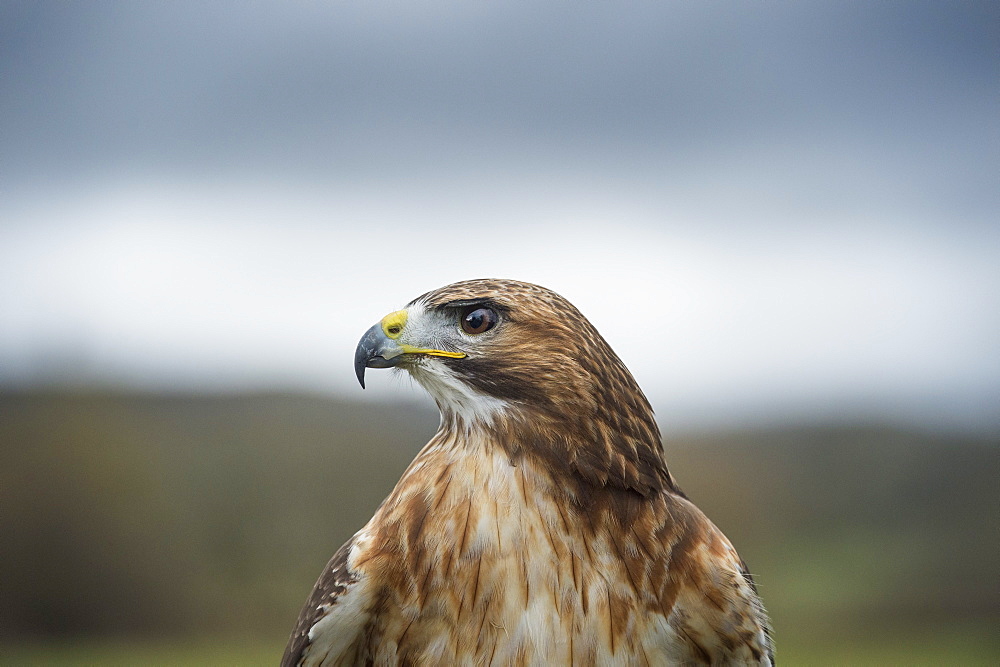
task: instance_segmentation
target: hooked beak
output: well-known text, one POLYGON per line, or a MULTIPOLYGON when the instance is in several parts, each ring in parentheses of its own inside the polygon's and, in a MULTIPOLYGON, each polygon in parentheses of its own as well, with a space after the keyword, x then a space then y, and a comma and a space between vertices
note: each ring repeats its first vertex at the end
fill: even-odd
POLYGON ((365 368, 389 368, 400 364, 417 356, 433 356, 456 359, 466 358, 466 353, 418 347, 397 342, 406 321, 405 311, 398 311, 387 316, 381 322, 374 325, 363 335, 356 349, 354 366, 360 385, 365 388, 365 368))
POLYGON ((364 376, 367 367, 380 368, 388 368, 399 364, 403 359, 404 349, 385 334, 381 324, 374 324, 361 338, 356 349, 354 365, 357 377, 361 386, 365 388, 364 376))

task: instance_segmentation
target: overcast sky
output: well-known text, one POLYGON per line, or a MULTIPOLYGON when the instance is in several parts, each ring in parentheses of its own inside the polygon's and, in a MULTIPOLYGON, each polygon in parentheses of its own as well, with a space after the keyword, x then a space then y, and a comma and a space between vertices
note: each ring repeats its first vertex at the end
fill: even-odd
POLYGON ((61 3, 0 1, 0 384, 91 381, 157 388, 305 388, 372 400, 416 396, 416 391, 382 373, 362 396, 351 370, 355 342, 369 325, 423 291, 471 277, 512 277, 546 284, 568 297, 598 326, 635 374, 666 422, 679 426, 810 418, 881 418, 926 426, 1000 428, 1000 4, 995 2, 305 3, 61 3))

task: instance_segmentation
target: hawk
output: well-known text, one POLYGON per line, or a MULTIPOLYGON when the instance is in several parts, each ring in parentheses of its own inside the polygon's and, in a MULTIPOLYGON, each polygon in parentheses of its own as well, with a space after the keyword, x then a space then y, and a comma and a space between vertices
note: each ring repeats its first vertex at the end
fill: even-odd
POLYGON ((649 403, 628 370, 599 333, 570 302, 546 288, 522 282, 486 279, 455 283, 420 296, 366 331, 357 348, 354 365, 363 388, 366 368, 402 367, 434 397, 441 414, 440 428, 413 461, 370 521, 338 550, 320 576, 291 634, 281 665, 552 665, 774 664, 769 622, 746 566, 724 534, 681 492, 664 463, 660 434, 649 403))

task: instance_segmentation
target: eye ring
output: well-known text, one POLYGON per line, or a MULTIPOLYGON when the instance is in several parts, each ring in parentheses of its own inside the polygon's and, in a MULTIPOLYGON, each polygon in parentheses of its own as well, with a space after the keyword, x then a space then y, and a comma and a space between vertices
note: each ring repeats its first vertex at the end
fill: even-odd
POLYGON ((498 323, 499 317, 495 311, 489 308, 483 307, 471 307, 464 312, 460 320, 461 327, 464 332, 471 335, 478 335, 490 330, 498 323))

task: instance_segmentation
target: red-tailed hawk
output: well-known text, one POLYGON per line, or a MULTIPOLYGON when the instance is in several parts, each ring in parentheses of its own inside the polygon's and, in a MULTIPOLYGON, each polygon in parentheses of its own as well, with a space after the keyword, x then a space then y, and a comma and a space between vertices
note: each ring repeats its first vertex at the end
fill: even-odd
POLYGON ((659 432, 651 407, 628 370, 597 331, 568 301, 543 287, 509 280, 473 280, 450 285, 423 295, 373 326, 359 342, 354 363, 363 387, 365 368, 403 367, 432 394, 442 414, 439 430, 413 461, 371 520, 332 556, 301 613, 283 657, 282 665, 550 665, 773 664, 773 650, 768 620, 747 569, 729 541, 679 489, 664 463, 659 432))

